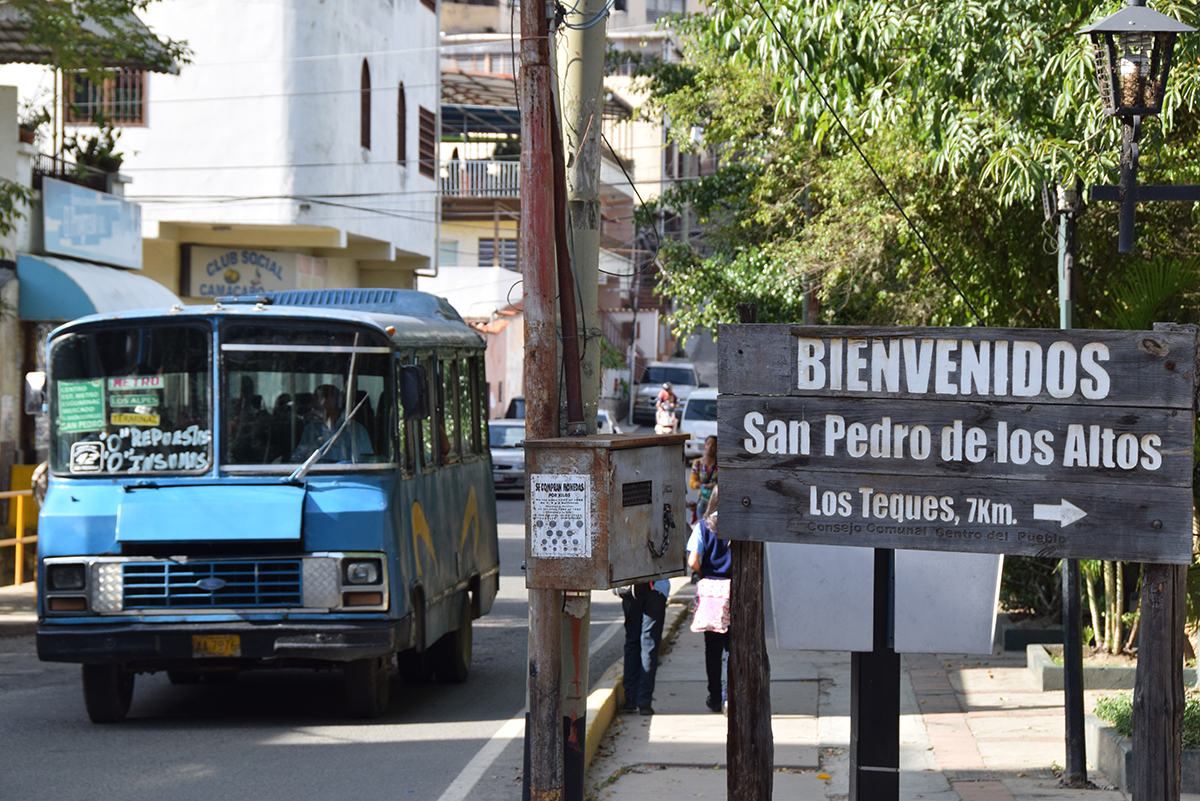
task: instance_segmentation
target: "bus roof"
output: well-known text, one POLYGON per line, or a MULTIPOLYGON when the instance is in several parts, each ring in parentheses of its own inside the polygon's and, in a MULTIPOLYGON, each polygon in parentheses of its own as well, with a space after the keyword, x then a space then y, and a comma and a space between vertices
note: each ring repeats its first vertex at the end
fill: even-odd
POLYGON ((394 344, 476 348, 484 345, 483 337, 465 323, 445 299, 415 290, 373 289, 337 289, 333 290, 299 290, 268 293, 270 304, 260 305, 251 301, 158 309, 135 310, 87 316, 63 325, 51 333, 51 337, 80 325, 99 322, 140 321, 167 317, 186 318, 224 316, 230 317, 255 316, 277 319, 307 319, 338 320, 368 325, 384 332, 390 327, 394 332, 389 335, 394 344))

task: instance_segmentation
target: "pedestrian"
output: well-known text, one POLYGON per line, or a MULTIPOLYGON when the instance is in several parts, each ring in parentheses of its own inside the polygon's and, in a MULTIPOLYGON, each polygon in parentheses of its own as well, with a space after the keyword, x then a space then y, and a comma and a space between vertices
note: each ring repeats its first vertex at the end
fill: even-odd
POLYGON ((729 649, 728 631, 730 615, 730 581, 732 570, 732 559, 729 541, 717 537, 717 494, 715 490, 709 502, 708 514, 702 518, 695 535, 689 540, 687 562, 690 569, 699 575, 691 631, 703 632, 705 643, 705 662, 708 694, 706 700, 707 708, 715 712, 726 711, 727 693, 723 679, 725 658, 729 649))
POLYGON ((623 711, 630 712, 636 710, 643 716, 653 715, 652 702, 667 601, 670 585, 668 580, 662 579, 654 582, 643 582, 627 587, 619 588, 624 616, 625 636, 623 683, 624 691, 623 711))
POLYGON ((696 518, 703 518, 711 496, 717 484, 717 436, 710 435, 705 439, 704 454, 692 462, 689 478, 689 488, 699 490, 699 495, 696 505, 696 518))

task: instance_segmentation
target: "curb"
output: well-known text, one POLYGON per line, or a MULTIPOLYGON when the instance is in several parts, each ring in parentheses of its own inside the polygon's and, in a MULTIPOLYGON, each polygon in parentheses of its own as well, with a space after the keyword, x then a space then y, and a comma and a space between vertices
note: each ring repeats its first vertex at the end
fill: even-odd
POLYGON ((37 623, 36 619, 28 620, 22 620, 0 619, 0 637, 24 636, 29 635, 36 634, 37 628, 37 623))
MULTIPOLYGON (((1060 691, 1064 689, 1064 668, 1054 663, 1052 654, 1061 655, 1062 645, 1030 644, 1026 648, 1027 667, 1033 678, 1035 685, 1041 692, 1060 691)), ((1085 666, 1082 671, 1083 686, 1085 690, 1131 690, 1135 688, 1136 668, 1132 666, 1085 666)), ((1183 668, 1183 681, 1186 687, 1195 686, 1197 679, 1197 668, 1183 668)))
MULTIPOLYGON (((609 667, 595 685, 587 700, 587 711, 584 771, 589 770, 602 739, 623 701, 623 657, 609 667)), ((690 599, 673 596, 668 602, 662 642, 667 643, 674 637, 691 608, 690 599)))

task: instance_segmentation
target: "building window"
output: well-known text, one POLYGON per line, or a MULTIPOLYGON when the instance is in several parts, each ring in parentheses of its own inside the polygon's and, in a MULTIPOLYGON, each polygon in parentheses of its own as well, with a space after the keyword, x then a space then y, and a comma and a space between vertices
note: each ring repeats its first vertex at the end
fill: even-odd
POLYGON ((518 240, 509 238, 503 239, 480 239, 478 243, 478 266, 483 267, 491 267, 496 266, 511 270, 518 270, 518 240))
POLYGON ((370 149, 371 145, 371 83, 369 65, 364 58, 361 71, 360 94, 360 143, 363 148, 370 149))
POLYGON ((117 125, 144 125, 146 121, 146 74, 144 70, 130 69, 109 70, 101 84, 96 84, 83 74, 71 74, 66 77, 67 89, 64 99, 65 111, 64 118, 67 123, 80 124, 105 123, 117 125))
POLYGON ((398 86, 397 107, 397 143, 398 163, 404 166, 407 162, 407 124, 406 97, 403 82, 398 86))
POLYGON ((419 135, 418 148, 419 172, 429 178, 435 178, 437 170, 436 143, 437 139, 436 124, 436 113, 419 106, 419 135))
POLYGON ((458 266, 459 244, 459 240, 441 240, 439 243, 439 251, 438 262, 439 266, 458 266))

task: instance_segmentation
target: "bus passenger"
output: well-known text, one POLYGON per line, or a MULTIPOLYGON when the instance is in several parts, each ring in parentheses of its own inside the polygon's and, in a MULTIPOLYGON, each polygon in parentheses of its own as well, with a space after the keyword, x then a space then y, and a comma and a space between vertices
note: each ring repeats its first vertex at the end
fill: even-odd
MULTIPOLYGON (((299 444, 292 455, 292 463, 302 463, 341 427, 344 417, 343 394, 335 385, 325 384, 317 387, 314 396, 314 408, 320 419, 306 424, 299 444)), ((365 456, 373 455, 373 449, 366 429, 357 420, 353 420, 319 461, 324 462, 342 462, 359 461, 365 456)))

